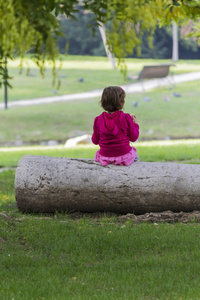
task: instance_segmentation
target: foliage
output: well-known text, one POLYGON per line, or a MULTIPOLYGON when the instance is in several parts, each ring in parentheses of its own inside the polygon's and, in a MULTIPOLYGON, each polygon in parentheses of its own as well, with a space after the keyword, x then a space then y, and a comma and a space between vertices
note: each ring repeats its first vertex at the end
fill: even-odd
MULTIPOLYGON (((55 77, 55 59, 58 55, 58 50, 56 45, 58 37, 62 34, 57 17, 60 14, 64 14, 70 18, 74 18, 74 14, 76 11, 76 5, 80 2, 77 0, 49 0, 6 0, 8 1, 0 0, 0 30, 1 34, 0 47, 0 57, 1 61, 5 57, 11 57, 14 55, 20 55, 22 60, 26 52, 31 50, 34 53, 33 58, 35 62, 40 69, 42 76, 44 73, 44 66, 45 60, 52 60, 52 70, 55 77)), ((104 0, 98 1, 98 2, 90 0, 81 1, 83 7, 94 12, 96 17, 97 21, 101 20, 103 14, 100 8, 105 8, 104 0)), ((1 83, 5 81, 4 69, 2 66, 0 80, 1 83)))
MULTIPOLYGON (((173 20, 180 24, 190 19, 197 20, 200 15, 200 1, 195 1, 191 4, 192 1, 181 1, 175 0, 171 1, 163 0, 125 0, 127 1, 121 0, 115 1, 109 0, 108 3, 107 14, 105 18, 105 22, 112 20, 112 26, 107 29, 107 37, 110 50, 120 59, 132 53, 133 49, 137 48, 138 56, 140 52, 141 41, 145 32, 147 36, 149 45, 152 46, 153 35, 156 29, 156 25, 159 24, 159 26, 168 25, 173 20)), ((195 36, 198 36, 198 31, 199 25, 196 25, 196 31, 195 36)))
POLYGON ((156 15, 161 14, 162 8, 162 1, 150 1, 147 5, 146 1, 142 1, 138 0, 130 1, 129 0, 123 1, 123 0, 115 2, 108 0, 108 8, 107 12, 106 21, 112 21, 110 28, 107 28, 107 38, 110 50, 117 57, 121 59, 127 56, 127 54, 131 54, 134 48, 137 48, 139 55, 142 36, 145 31, 148 33, 148 39, 151 46, 152 42, 153 34, 156 28, 157 20, 156 15))
POLYGON ((10 87, 11 89, 11 86, 8 81, 9 79, 13 79, 8 75, 7 62, 7 57, 3 58, 4 57, 0 57, 0 86, 1 88, 2 84, 4 84, 10 87))
MULTIPOLYGON (((66 14, 68 18, 75 18, 74 14, 77 10, 84 9, 94 12, 95 20, 91 20, 91 26, 97 22, 102 22, 109 25, 107 28, 107 39, 110 50, 118 57, 120 62, 136 48, 139 55, 142 36, 146 30, 150 46, 152 43, 152 38, 158 21, 160 25, 169 24, 173 19, 177 22, 184 22, 189 19, 196 20, 200 17, 200 2, 197 0, 193 1, 177 0, 112 0, 104 1, 84 0, 80 1, 76 0, 9 0, 0 0, 0 30, 1 34, 0 49, 0 58, 10 57, 16 54, 20 54, 22 59, 27 51, 33 50, 34 54, 34 59, 41 71, 42 76, 44 72, 44 64, 45 60, 52 60, 52 69, 55 77, 55 57, 59 54, 56 45, 57 38, 61 35, 61 30, 57 16, 60 14, 66 14)), ((193 34, 197 37, 200 37, 200 27, 198 23, 193 34)), ((5 82, 4 68, 1 68, 1 73, 0 81, 5 82)))
MULTIPOLYGON (((168 25, 170 26, 157 27, 154 34, 153 44, 153 48, 149 47, 147 38, 146 34, 144 34, 141 46, 141 58, 145 58, 164 59, 171 59, 172 57, 172 26, 168 25)), ((198 46, 198 41, 193 38, 189 38, 185 36, 187 35, 182 35, 182 31, 184 30, 184 26, 182 25, 179 29, 178 39, 179 45, 179 59, 198 59, 200 54, 200 49, 198 46)), ((131 57, 135 57, 136 55, 135 50, 132 55, 129 56, 131 57)))
MULTIPOLYGON (((91 30, 92 29, 88 28, 91 21, 94 16, 92 13, 85 13, 84 11, 80 11, 75 14, 76 20, 70 19, 63 17, 59 17, 60 23, 64 36, 58 38, 58 46, 61 53, 66 53, 74 55, 91 55, 106 56, 106 54, 102 40, 97 26, 94 25, 95 30, 95 34, 93 36, 91 30), (66 43, 67 45, 67 51, 66 49, 66 43)), ((149 47, 149 39, 148 32, 143 32, 143 36, 141 39, 140 51, 141 53, 140 58, 170 59, 172 56, 172 27, 171 25, 159 27, 157 24, 155 31, 153 35, 153 47, 149 47)), ((179 43, 179 59, 195 59, 199 58, 200 50, 198 47, 198 42, 193 38, 185 38, 186 35, 191 32, 192 23, 191 20, 189 26, 180 26, 179 43)), ((132 54, 128 54, 128 57, 138 57, 136 49, 134 49, 132 54)))
POLYGON ((61 16, 59 18, 60 25, 62 29, 63 36, 58 38, 58 46, 62 54, 66 54, 66 47, 68 54, 79 55, 94 55, 105 56, 106 54, 100 33, 97 26, 94 23, 93 28, 96 30, 93 34, 91 28, 89 28, 95 17, 93 13, 80 10, 80 11, 74 14, 76 20, 68 18, 61 16))

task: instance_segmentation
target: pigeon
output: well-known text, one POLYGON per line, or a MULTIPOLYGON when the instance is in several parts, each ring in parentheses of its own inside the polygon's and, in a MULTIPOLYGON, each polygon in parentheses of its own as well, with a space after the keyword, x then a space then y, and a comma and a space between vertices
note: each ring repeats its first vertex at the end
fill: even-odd
POLYGON ((145 98, 144 96, 144 101, 149 102, 152 100, 147 96, 145 98))
POLYGON ((61 78, 66 78, 66 76, 64 75, 59 75, 59 78, 63 79, 61 78))
POLYGON ((57 90, 53 89, 50 91, 54 94, 57 94, 57 90))
POLYGON ((138 101, 134 102, 133 101, 132 106, 137 107, 138 106, 138 102, 136 102, 138 101))
POLYGON ((83 82, 84 80, 84 78, 79 78, 78 80, 79 82, 83 82))
POLYGON ((164 99, 164 101, 169 102, 170 100, 171 99, 167 96, 165 96, 164 99))
POLYGON ((176 97, 181 97, 181 95, 175 92, 172 94, 176 97))

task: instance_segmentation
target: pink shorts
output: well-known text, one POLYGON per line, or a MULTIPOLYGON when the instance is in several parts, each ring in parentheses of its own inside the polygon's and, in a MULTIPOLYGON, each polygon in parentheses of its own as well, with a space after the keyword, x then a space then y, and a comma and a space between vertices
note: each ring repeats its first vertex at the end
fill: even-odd
POLYGON ((101 151, 99 150, 97 151, 95 155, 94 160, 99 162, 103 165, 101 166, 105 166, 109 164, 121 165, 119 166, 125 165, 127 166, 133 163, 136 158, 137 157, 138 157, 137 153, 136 148, 132 147, 131 151, 124 155, 115 157, 108 157, 102 156, 99 152, 101 151))

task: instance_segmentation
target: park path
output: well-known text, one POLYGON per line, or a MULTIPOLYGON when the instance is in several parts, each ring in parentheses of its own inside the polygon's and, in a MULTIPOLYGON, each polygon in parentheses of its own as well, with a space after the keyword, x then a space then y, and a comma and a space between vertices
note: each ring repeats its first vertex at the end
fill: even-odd
POLYGON ((5 171, 12 170, 16 170, 16 168, 14 167, 0 167, 0 173, 4 172, 5 171))
MULTIPOLYGON (((164 79, 156 79, 148 80, 143 82, 139 82, 125 85, 121 85, 121 86, 125 91, 128 94, 146 91, 161 86, 166 86, 171 84, 175 84, 185 82, 191 81, 198 80, 200 79, 200 72, 194 72, 190 73, 182 74, 170 76, 164 79)), ((42 104, 50 103, 55 102, 67 101, 78 100, 82 100, 91 98, 100 97, 102 93, 103 90, 99 89, 98 90, 94 90, 89 92, 78 93, 65 95, 48 97, 31 99, 25 100, 20 100, 16 101, 8 102, 8 107, 19 106, 26 106, 42 104)), ((0 103, 0 108, 4 108, 4 103, 0 103)))

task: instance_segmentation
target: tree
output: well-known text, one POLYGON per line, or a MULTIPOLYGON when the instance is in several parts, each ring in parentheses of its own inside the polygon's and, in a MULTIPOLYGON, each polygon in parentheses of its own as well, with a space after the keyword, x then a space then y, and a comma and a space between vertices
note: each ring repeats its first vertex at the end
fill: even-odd
MULTIPOLYGON (((53 73, 55 76, 55 60, 59 53, 56 46, 57 38, 61 35, 61 31, 57 17, 60 14, 65 14, 69 18, 74 18, 74 13, 78 10, 84 9, 93 12, 95 17, 91 22, 91 26, 97 23, 101 22, 106 25, 110 24, 107 28, 106 32, 108 47, 111 52, 118 58, 119 63, 123 62, 123 58, 130 54, 135 49, 140 53, 141 40, 145 31, 148 36, 148 41, 151 46, 153 35, 157 25, 159 22, 159 26, 169 24, 172 20, 179 24, 183 23, 190 19, 194 20, 198 20, 200 16, 200 0, 191 1, 187 0, 82 0, 6 0, 8 1, 0 0, 0 30, 1 34, 0 45, 0 84, 4 83, 8 77, 4 63, 4 57, 12 57, 19 54, 23 61, 23 57, 30 49, 33 53, 33 58, 43 74, 45 60, 51 60, 53 73)), ((194 31, 190 34, 198 38, 200 37, 200 23, 194 24, 194 31)))
MULTIPOLYGON (((74 14, 77 10, 76 6, 78 4, 85 9, 89 9, 95 14, 96 22, 101 21, 104 14, 105 14, 102 10, 106 8, 106 0, 101 0, 97 2, 92 0, 82 0, 80 4, 78 0, 6 0, 8 1, 0 0, 0 30, 1 34, 0 45, 0 85, 3 84, 8 77, 4 63, 4 58, 7 57, 11 58, 16 55, 20 56, 23 62, 24 55, 29 51, 33 53, 32 57, 40 69, 42 76, 44 69, 44 64, 46 60, 51 60, 53 73, 55 76, 55 59, 59 54, 57 46, 56 47, 58 37, 62 35, 62 34, 57 16, 60 14, 64 14, 69 18, 74 18, 74 14)), ((91 23, 95 21, 92 19, 91 23)))
POLYGON ((172 59, 174 62, 178 61, 179 57, 178 42, 178 27, 176 23, 174 21, 172 25, 173 27, 173 44, 172 55, 172 59))
MULTIPOLYGON (((120 0, 116 1, 108 0, 107 11, 105 21, 112 21, 112 26, 107 31, 107 38, 110 49, 119 60, 131 53, 135 48, 140 55, 140 49, 142 37, 146 33, 148 37, 148 42, 150 46, 152 45, 153 35, 156 29, 157 23, 161 27, 164 25, 169 25, 173 21, 179 24, 185 23, 188 19, 198 20, 200 13, 200 1, 198 0, 193 1, 177 0, 135 0, 120 0)), ((200 36, 200 26, 198 22, 195 26, 195 30, 192 34, 199 38, 200 36)))
MULTIPOLYGON (((87 13, 84 11, 80 11, 75 14, 76 20, 68 19, 64 16, 59 16, 60 25, 61 25, 64 36, 63 37, 59 37, 58 41, 59 53, 66 53, 66 44, 68 54, 77 55, 75 54, 83 55, 106 56, 106 53, 102 39, 97 25, 94 36, 92 33, 91 28, 87 27, 91 23, 91 19, 95 17, 91 12, 87 13)), ((141 43, 141 58, 170 59, 172 52, 172 45, 173 33, 171 25, 167 26, 160 27, 157 25, 153 38, 153 48, 150 48, 148 44, 148 35, 144 33, 141 43)), ((199 59, 200 50, 197 39, 193 38, 186 38, 187 34, 191 33, 192 24, 191 20, 186 26, 178 26, 179 32, 178 36, 179 52, 179 59, 199 59)), ((132 51, 134 52, 127 57, 137 57, 136 51, 132 51)))
POLYGON ((97 26, 93 25, 93 28, 95 28, 94 34, 89 27, 92 21, 95 17, 93 13, 80 10, 74 14, 75 19, 67 18, 66 16, 62 15, 59 16, 59 22, 62 29, 63 34, 64 35, 58 38, 58 46, 61 54, 65 54, 67 49, 68 54, 79 55, 94 55, 99 52, 98 55, 103 56, 106 54, 102 42, 101 36, 97 26), (94 48, 96 51, 95 53, 94 48))

